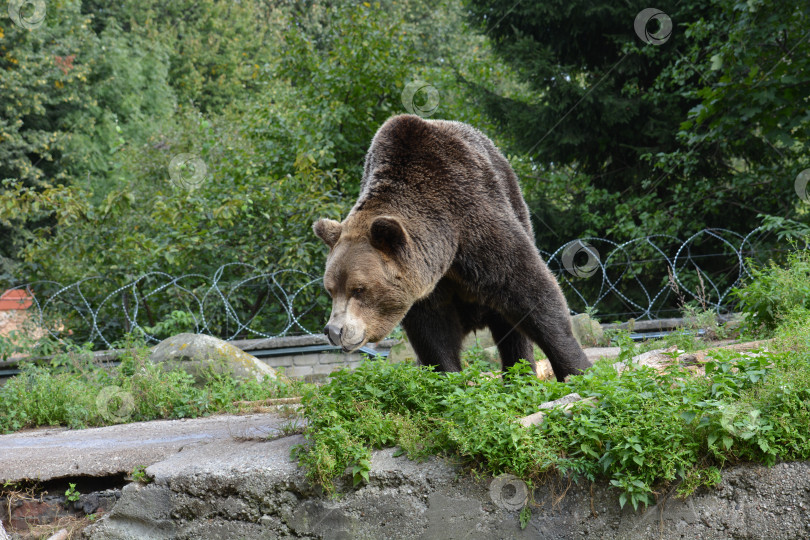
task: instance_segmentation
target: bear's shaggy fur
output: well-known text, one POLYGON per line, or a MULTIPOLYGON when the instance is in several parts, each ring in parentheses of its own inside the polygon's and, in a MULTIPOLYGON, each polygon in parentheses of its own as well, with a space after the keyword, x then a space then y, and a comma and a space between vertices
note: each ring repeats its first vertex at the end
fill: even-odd
POLYGON ((522 358, 534 363, 531 341, 535 341, 547 355, 558 381, 591 366, 572 332, 567 304, 555 279, 535 248, 529 214, 513 170, 492 142, 479 131, 463 123, 401 115, 388 119, 376 134, 367 154, 359 199, 343 222, 323 219, 314 224, 314 232, 330 247, 323 284, 333 300, 332 313, 325 331, 331 342, 349 351, 386 337, 400 321, 421 363, 445 371, 460 371, 460 349, 463 337, 474 329, 489 327, 500 352, 504 370, 522 358))

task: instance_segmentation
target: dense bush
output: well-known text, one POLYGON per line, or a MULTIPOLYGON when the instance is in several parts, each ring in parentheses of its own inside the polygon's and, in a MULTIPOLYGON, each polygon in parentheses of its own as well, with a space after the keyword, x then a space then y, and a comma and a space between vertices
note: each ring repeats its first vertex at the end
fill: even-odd
MULTIPOLYGON (((608 236, 617 241, 644 234, 672 233, 682 238, 706 225, 750 228, 767 212, 807 222, 806 204, 792 192, 795 174, 810 165, 804 151, 809 122, 801 107, 808 90, 794 75, 806 67, 808 41, 796 38, 807 19, 807 7, 798 2, 685 2, 672 10, 675 27, 671 41, 659 47, 644 44, 631 29, 635 8, 603 2, 573 10, 553 2, 514 5, 507 1, 429 2, 423 0, 354 2, 180 0, 172 1, 53 0, 41 27, 26 30, 3 18, 0 31, 0 151, 0 287, 38 280, 66 283, 90 276, 84 293, 98 297, 146 272, 211 276, 222 263, 243 262, 263 271, 283 268, 319 275, 325 253, 309 228, 314 217, 343 217, 357 196, 363 156, 376 129, 388 116, 406 111, 402 90, 414 80, 425 80, 437 90, 440 104, 433 117, 470 122, 493 138, 518 170, 542 248, 552 248, 580 235, 608 236), (170 179, 169 165, 180 153, 197 155, 207 171, 192 188, 170 179)), ((667 282, 666 272, 648 260, 614 279, 629 280, 639 276, 656 289, 667 282)), ((645 301, 641 291, 603 297, 602 312, 626 312, 621 300, 645 301)), ((234 299, 237 305, 256 306, 270 293, 258 286, 234 299)), ((148 326, 157 325, 182 305, 151 305, 148 326)), ((602 295, 601 280, 579 284, 587 297, 602 295)), ((312 319, 322 317, 326 299, 313 297, 312 319)), ((653 246, 634 251, 640 259, 659 257, 653 246)), ((706 262, 707 271, 723 273, 723 260, 706 262)), ((657 301, 674 308, 675 299, 662 294, 657 301)))
MULTIPOLYGON (((29 133, 0 132, 0 155, 9 154, 0 171, 0 224, 12 239, 0 244, 0 286, 43 279, 64 284, 92 276, 104 277, 83 283, 83 294, 99 303, 108 293, 143 273, 200 274, 189 289, 199 293, 222 264, 239 262, 251 265, 257 273, 287 269, 285 291, 292 292, 321 272, 325 249, 311 232, 311 222, 320 217, 341 218, 356 199, 364 153, 376 129, 388 116, 404 111, 400 96, 405 85, 429 68, 432 83, 441 88, 441 113, 482 124, 448 66, 438 66, 435 49, 409 37, 417 20, 423 32, 461 16, 456 11, 415 0, 401 4, 268 5, 249 1, 236 6, 212 0, 203 2, 116 4, 101 1, 80 3, 49 4, 48 27, 37 33, 12 27, 7 30, 17 63, 8 64, 10 80, 24 106, 11 110, 6 124, 29 133), (199 156, 207 172, 190 186, 173 181, 168 168, 173 158, 182 152, 199 156), (73 65, 65 74, 53 68, 52 56, 76 52, 73 65), (47 84, 36 86, 37 97, 27 87, 46 76, 62 86, 55 97, 47 84), (62 146, 52 155, 43 149, 52 141, 73 141, 82 152, 62 146), (36 102, 41 102, 42 122, 32 122, 36 102), (123 52, 133 47, 140 56, 135 60, 123 52), (42 54, 22 57, 30 49, 42 49, 42 54), (72 40, 50 40, 50 36, 70 35, 72 40), (37 148, 19 141, 42 141, 37 148)), ((257 282, 257 286, 240 288, 230 299, 244 321, 273 291, 257 282)), ((143 326, 155 326, 179 309, 194 311, 197 306, 145 300, 143 326)), ((296 299, 320 325, 329 299, 310 288, 296 299)), ((284 326, 287 314, 279 309, 265 321, 254 320, 253 326, 268 331, 284 326)), ((90 336, 88 322, 66 307, 73 336, 90 336)), ((233 267, 219 277, 225 287, 245 276, 233 267)), ((114 298, 104 319, 122 309, 121 299, 114 298)), ((228 321, 212 320, 211 331, 223 329, 228 321)), ((463 35, 463 43, 482 42, 481 37, 463 35)), ((145 295, 155 283, 144 282, 139 293, 145 295)), ((114 337, 121 337, 128 329, 123 323, 114 337)))

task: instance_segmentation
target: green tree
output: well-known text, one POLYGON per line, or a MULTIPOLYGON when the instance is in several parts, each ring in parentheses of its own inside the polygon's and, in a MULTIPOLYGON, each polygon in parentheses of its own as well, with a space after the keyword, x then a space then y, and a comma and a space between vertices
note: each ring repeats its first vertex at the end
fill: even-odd
POLYGON ((140 35, 147 39, 167 45, 166 67, 169 73, 169 80, 180 104, 193 107, 205 113, 216 113, 244 98, 245 93, 255 89, 256 60, 270 54, 274 29, 278 21, 279 10, 271 8, 271 3, 254 0, 238 2, 222 0, 148 0, 125 2, 110 0, 83 0, 82 12, 93 16, 93 26, 98 34, 111 25, 128 34, 140 35))

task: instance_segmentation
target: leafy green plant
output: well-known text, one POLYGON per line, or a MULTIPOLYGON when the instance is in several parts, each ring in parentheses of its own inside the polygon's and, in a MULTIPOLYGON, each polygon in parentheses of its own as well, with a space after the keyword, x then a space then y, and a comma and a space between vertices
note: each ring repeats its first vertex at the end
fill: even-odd
POLYGON ((253 380, 241 381, 224 374, 206 373, 202 385, 195 384, 194 377, 180 369, 167 369, 148 360, 148 350, 138 336, 130 336, 118 345, 126 345, 122 352, 119 366, 108 368, 97 363, 87 349, 78 347, 61 354, 51 364, 37 365, 25 362, 21 366, 22 373, 8 380, 0 388, 0 434, 25 428, 46 425, 65 425, 72 428, 106 425, 120 421, 141 421, 163 418, 186 418, 235 411, 234 401, 249 401, 298 395, 308 386, 302 383, 268 379, 262 382, 253 380), (132 412, 121 420, 104 414, 97 402, 103 390, 111 386, 117 387, 116 395, 131 398, 132 412))
POLYGON ((792 310, 799 308, 810 308, 810 249, 801 249, 789 252, 785 266, 780 266, 770 260, 767 266, 760 268, 755 267, 751 269, 752 279, 742 287, 736 289, 732 292, 739 302, 739 308, 744 315, 743 327, 747 331, 754 333, 772 334, 782 319, 792 310))
POLYGON ((15 332, 11 332, 8 336, 0 335, 0 361, 5 361, 16 351, 16 347, 14 343, 14 336, 15 332))
POLYGON ((461 358, 462 366, 469 367, 475 366, 474 367, 482 371, 489 371, 496 370, 500 368, 499 362, 494 361, 477 340, 472 347, 461 352, 461 358))
POLYGON ((682 309, 682 313, 686 329, 697 334, 701 331, 705 332, 703 339, 724 339, 729 335, 727 330, 724 325, 720 324, 716 310, 690 304, 685 304, 682 309))
POLYGON ((163 338, 185 332, 193 332, 197 325, 197 321, 194 314, 185 311, 173 310, 166 319, 151 327, 144 327, 144 330, 150 334, 163 338))

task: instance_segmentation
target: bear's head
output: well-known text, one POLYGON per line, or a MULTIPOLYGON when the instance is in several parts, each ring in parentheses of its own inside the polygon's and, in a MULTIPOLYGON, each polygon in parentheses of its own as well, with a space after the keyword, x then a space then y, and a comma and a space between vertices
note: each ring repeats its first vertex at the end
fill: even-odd
POLYGON ((328 219, 321 219, 313 224, 314 233, 330 248, 324 276, 324 287, 332 299, 332 311, 324 332, 332 344, 339 346, 346 352, 355 350, 370 342, 376 342, 385 338, 404 317, 419 294, 418 287, 413 281, 412 273, 407 272, 408 254, 411 250, 411 240, 401 220, 393 216, 377 216, 371 219, 352 216, 342 223, 328 219))

